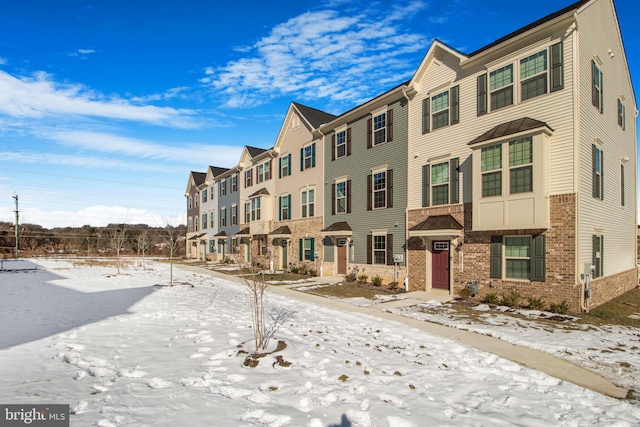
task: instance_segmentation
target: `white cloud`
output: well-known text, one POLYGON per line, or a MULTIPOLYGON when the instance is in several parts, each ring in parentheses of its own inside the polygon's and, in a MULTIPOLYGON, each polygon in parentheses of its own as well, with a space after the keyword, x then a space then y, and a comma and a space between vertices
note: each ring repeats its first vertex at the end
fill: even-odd
POLYGON ((48 74, 41 72, 37 73, 32 77, 16 77, 0 70, 0 113, 19 118, 39 118, 47 116, 87 116, 112 119, 117 119, 164 126, 182 128, 194 128, 199 126, 194 117, 196 113, 192 110, 158 107, 150 105, 134 105, 129 101, 121 99, 110 99, 89 90, 81 85, 55 83, 48 74))
POLYGON ((0 57, 0 65, 5 65, 9 62, 5 59, 7 58, 0 57))
POLYGON ((94 49, 78 49, 78 53, 85 55, 88 54, 92 54, 96 52, 94 49))
POLYGON ((423 35, 404 31, 401 26, 403 22, 425 8, 425 3, 414 1, 402 5, 388 6, 384 18, 380 19, 380 10, 365 10, 354 14, 330 9, 304 13, 274 27, 268 36, 263 37, 248 50, 242 47, 235 52, 249 52, 248 56, 228 63, 221 68, 207 68, 201 82, 212 86, 225 96, 225 104, 229 107, 249 107, 266 103, 272 97, 293 94, 310 99, 327 98, 333 101, 354 100, 353 96, 362 96, 366 99, 382 91, 381 81, 399 83, 413 72, 417 64, 407 60, 407 55, 423 50, 428 43, 423 35))
MULTIPOLYGON (((116 206, 97 205, 79 210, 43 210, 35 208, 27 208, 21 209, 21 222, 40 225, 46 228, 67 227, 79 227, 86 225, 101 227, 114 223, 145 224, 152 226, 163 227, 168 222, 172 225, 185 224, 184 214, 166 214, 153 213, 143 209, 131 208, 116 206)), ((13 220, 10 215, 0 215, 0 221, 12 222, 13 220)))

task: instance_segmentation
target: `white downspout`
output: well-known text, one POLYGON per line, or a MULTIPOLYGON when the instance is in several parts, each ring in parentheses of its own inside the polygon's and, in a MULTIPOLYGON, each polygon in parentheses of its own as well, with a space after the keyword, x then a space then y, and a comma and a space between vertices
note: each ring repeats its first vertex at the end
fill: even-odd
MULTIPOLYGON (((409 281, 408 242, 409 238, 408 233, 408 202, 405 211, 405 273, 404 284, 405 292, 409 292, 409 281)), ((407 87, 405 86, 402 91, 404 98, 407 99, 407 116, 410 117, 410 109, 409 111, 410 101, 411 101, 406 92, 407 87)), ((409 127, 411 120, 408 120, 407 125, 408 138, 407 145, 407 154, 410 153, 410 149, 409 144, 411 140, 410 131, 409 127)), ((407 191, 409 187, 409 172, 408 174, 409 166, 409 160, 410 156, 407 155, 407 178, 406 187, 407 191)))

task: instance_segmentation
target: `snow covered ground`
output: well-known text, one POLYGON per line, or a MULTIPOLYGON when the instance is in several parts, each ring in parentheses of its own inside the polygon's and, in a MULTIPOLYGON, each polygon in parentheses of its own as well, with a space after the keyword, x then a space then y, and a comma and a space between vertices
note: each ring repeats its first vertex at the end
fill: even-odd
POLYGON ((532 310, 512 310, 506 307, 498 307, 494 310, 484 303, 476 307, 479 315, 472 320, 449 306, 433 301, 415 306, 389 310, 396 314, 437 323, 495 337, 514 344, 546 352, 597 373, 618 385, 636 392, 635 398, 640 391, 640 328, 610 325, 598 327, 568 320, 544 323, 532 320, 553 314, 532 310), (515 317, 506 314, 507 310, 520 314, 526 318, 515 317))
MULTIPOLYGON (((115 268, 79 266, 65 261, 41 261, 47 269, 0 275, 0 403, 69 403, 72 409, 71 426, 392 426, 557 426, 640 426, 640 407, 577 387, 485 352, 376 318, 337 311, 270 294, 266 296, 267 308, 287 318, 270 343, 269 354, 259 359, 255 368, 243 364, 253 345, 248 294, 241 286, 214 277, 173 269, 177 280, 192 286, 158 287, 167 283, 169 266, 154 262, 146 271, 132 266, 116 277, 115 268)), ((542 332, 534 339, 545 340, 542 332)))

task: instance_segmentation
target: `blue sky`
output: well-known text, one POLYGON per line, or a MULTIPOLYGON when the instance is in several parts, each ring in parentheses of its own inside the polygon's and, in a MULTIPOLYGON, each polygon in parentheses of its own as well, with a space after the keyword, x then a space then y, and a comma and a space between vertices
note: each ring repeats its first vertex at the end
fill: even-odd
MULTIPOLYGON (((159 224, 185 216, 184 196, 189 170, 205 171, 208 165, 231 167, 237 163, 243 146, 272 147, 291 100, 338 115, 410 78, 435 37, 462 51, 470 52, 567 5, 573 1, 541 0, 534 4, 502 0, 403 1, 383 2, 338 0, 282 2, 246 1, 241 2, 120 0, 100 1, 72 0, 23 0, 4 3, 0 15, 0 221, 14 222, 14 193, 19 195, 21 221, 50 227, 99 225, 115 222, 159 224)), ((640 33, 636 1, 617 0, 616 5, 634 83, 640 82, 640 33)))

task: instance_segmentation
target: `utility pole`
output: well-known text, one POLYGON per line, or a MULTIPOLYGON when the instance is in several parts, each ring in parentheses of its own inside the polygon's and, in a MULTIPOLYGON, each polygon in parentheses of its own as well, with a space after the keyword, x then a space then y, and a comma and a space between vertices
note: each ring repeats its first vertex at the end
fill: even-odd
POLYGON ((18 260, 18 249, 19 227, 19 220, 18 199, 18 195, 14 194, 13 198, 15 199, 15 203, 16 207, 15 212, 15 249, 14 258, 18 260))

